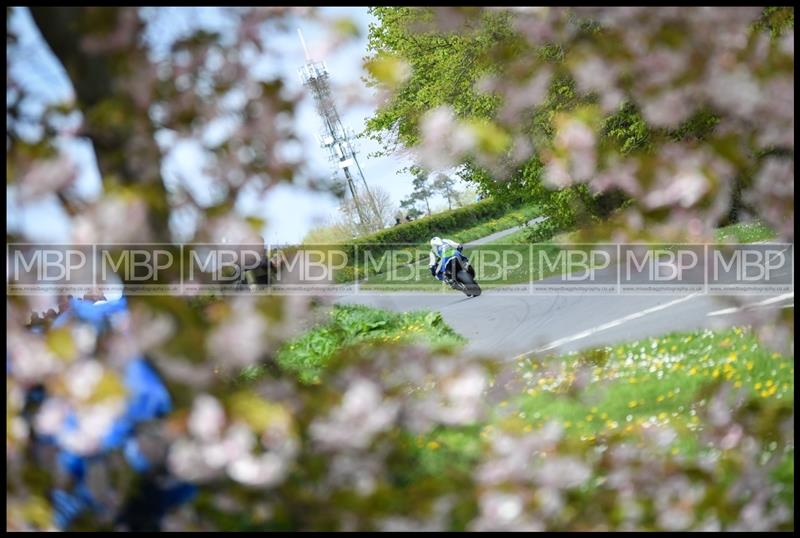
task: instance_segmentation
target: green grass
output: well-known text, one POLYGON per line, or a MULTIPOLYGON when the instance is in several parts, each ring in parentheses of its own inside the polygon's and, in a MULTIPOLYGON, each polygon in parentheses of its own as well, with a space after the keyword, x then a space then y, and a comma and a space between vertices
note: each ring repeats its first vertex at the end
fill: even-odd
MULTIPOLYGON (((748 243, 773 239, 776 235, 775 231, 765 224, 759 221, 743 222, 719 228, 715 230, 715 240, 721 242, 725 242, 748 243)), ((529 243, 528 238, 529 229, 521 229, 497 241, 510 244, 517 243, 525 244, 529 243)), ((551 242, 570 242, 569 236, 575 234, 565 233, 554 238, 551 242)))
MULTIPOLYGON (((655 425, 668 426, 677 434, 665 448, 674 455, 694 460, 707 452, 707 447, 701 444, 701 429, 708 424, 700 418, 716 383, 727 381, 758 403, 766 430, 761 425, 762 457, 776 450, 771 443, 773 433, 769 429, 774 417, 789 417, 793 411, 794 387, 794 359, 765 349, 748 329, 732 328, 719 331, 704 330, 671 334, 550 358, 566 367, 562 372, 549 374, 539 361, 525 360, 517 365, 523 389, 495 406, 481 426, 466 428, 440 428, 407 441, 414 449, 414 468, 421 474, 454 474, 478 464, 481 444, 496 429, 531 432, 551 421, 560 423, 570 444, 585 444, 587 450, 603 449, 611 443, 628 442, 640 445, 647 429, 655 425), (577 366, 590 366, 592 378, 586 386, 577 390, 573 384, 577 366)), ((793 502, 794 450, 781 453, 778 465, 769 473, 786 502, 793 502)), ((733 477, 724 474, 719 476, 720 485, 729 482, 733 477)))
POLYGON ((706 403, 704 389, 711 384, 726 380, 757 398, 786 405, 793 405, 794 391, 793 379, 794 365, 793 358, 774 353, 761 346, 755 336, 746 329, 733 328, 720 331, 705 330, 646 339, 585 352, 569 354, 558 358, 566 367, 563 372, 551 374, 541 370, 539 363, 526 360, 521 364, 521 372, 526 381, 525 393, 516 401, 532 429, 550 420, 559 420, 569 433, 589 442, 613 431, 640 435, 642 429, 654 424, 670 425, 678 434, 673 451, 693 451, 697 449, 695 432, 699 421, 697 414, 706 403), (577 398, 565 397, 579 365, 589 365, 592 379, 577 398))
MULTIPOLYGON (((369 280, 380 283, 384 283, 388 280, 397 281, 395 274, 404 275, 411 272, 420 273, 412 279, 423 289, 436 289, 435 282, 429 282, 430 276, 424 279, 424 273, 428 273, 427 265, 430 246, 428 237, 426 241, 415 244, 399 244, 393 247, 394 251, 408 252, 410 256, 404 255, 397 260, 402 261, 395 272, 394 266, 382 266, 378 268, 371 265, 364 271, 366 253, 370 250, 368 245, 359 244, 359 279, 363 280, 366 274, 369 280)), ((487 220, 475 226, 453 233, 439 233, 438 235, 461 243, 465 243, 488 236, 493 233, 521 225, 540 215, 541 211, 537 205, 527 205, 508 212, 500 217, 487 220)), ((353 281, 353 269, 351 265, 338 272, 337 281, 341 283, 353 281)), ((375 250, 378 254, 374 257, 379 260, 390 254, 383 253, 388 245, 378 243, 375 250)), ((404 281, 400 286, 405 286, 409 283, 404 281)))
MULTIPOLYGON (((304 383, 318 383, 325 367, 334 356, 346 350, 349 346, 366 343, 396 342, 400 343, 425 342, 434 349, 451 349, 464 343, 464 339, 444 323, 440 313, 431 311, 393 312, 357 305, 335 305, 329 315, 329 321, 308 331, 299 337, 284 344, 277 353, 276 362, 283 370, 296 374, 304 383)), ((244 381, 256 379, 264 373, 265 366, 256 366, 244 370, 239 378, 244 381)))
POLYGON ((461 243, 464 243, 489 236, 493 233, 515 227, 524 225, 531 220, 541 215, 541 210, 539 206, 535 205, 528 205, 514 210, 498 218, 490 220, 473 227, 451 235, 448 238, 461 243))
MULTIPOLYGON (((470 248, 465 248, 464 253, 477 269, 477 279, 482 288, 491 289, 496 287, 522 284, 543 279, 561 272, 560 264, 555 270, 541 263, 541 254, 546 253, 552 262, 561 249, 557 243, 571 244, 575 232, 562 233, 547 242, 532 244, 527 241, 527 230, 520 230, 490 243, 470 248), (500 259, 508 259, 512 262, 499 267, 490 266, 490 270, 481 270, 478 256, 485 256, 493 260, 500 253, 500 259)), ((442 284, 432 278, 427 267, 427 245, 416 247, 415 258, 423 260, 415 265, 405 265, 392 271, 387 271, 371 276, 363 289, 412 289, 420 291, 434 291, 442 289, 442 284)), ((759 221, 750 223, 740 223, 716 230, 716 240, 722 242, 732 242, 747 243, 770 239, 775 236, 774 231, 759 221)), ((576 245, 571 247, 589 251, 589 245, 576 245)))
MULTIPOLYGON (((789 417, 793 412, 794 386, 794 358, 774 353, 761 346, 755 336, 747 329, 732 328, 725 330, 676 333, 552 358, 566 367, 560 374, 548 374, 540 363, 527 360, 518 364, 518 374, 524 382, 523 390, 498 404, 479 428, 441 428, 415 439, 416 464, 421 471, 444 473, 478 464, 478 440, 488 439, 494 429, 531 432, 551 421, 559 422, 569 443, 585 443, 587 450, 607 448, 610 443, 627 442, 641 444, 647 429, 655 425, 668 426, 677 434, 664 449, 675 455, 693 460, 708 451, 700 442, 704 421, 700 417, 715 384, 726 380, 760 405, 760 440, 763 444, 762 458, 776 450, 769 424, 775 424, 774 417, 789 417), (573 384, 577 365, 591 365, 592 380, 577 391, 573 384)), ((791 448, 779 455, 778 464, 769 474, 787 502, 793 502, 794 452, 791 448)), ((725 473, 718 478, 722 485, 733 478, 725 473)))
MULTIPOLYGON (((560 264, 554 270, 541 263, 541 254, 546 254, 551 263, 555 263, 555 257, 560 249, 555 245, 547 243, 534 245, 498 243, 464 248, 464 254, 475 268, 478 282, 483 289, 490 289, 502 286, 525 284, 560 272, 560 264)), ((366 282, 362 282, 361 290, 373 290, 412 289, 418 291, 434 291, 446 289, 445 285, 432 277, 427 264, 428 260, 428 251, 419 248, 420 255, 424 255, 424 263, 399 266, 392 270, 371 276, 366 282)))
MULTIPOLYGON (((403 477, 411 483, 445 475, 456 481, 468 476, 480 456, 486 437, 495 428, 532 431, 553 420, 561 424, 570 443, 585 443, 587 448, 604 446, 610 439, 629 439, 633 443, 641 443, 648 427, 669 426, 676 434, 666 449, 675 454, 695 459, 707 450, 700 442, 704 422, 701 418, 715 385, 725 381, 759 404, 763 418, 792 414, 794 397, 794 359, 763 347, 750 329, 737 327, 717 331, 703 330, 670 334, 557 356, 523 359, 516 366, 519 389, 491 409, 485 421, 468 427, 438 427, 423 435, 404 434, 401 440, 411 473, 403 477), (582 386, 575 385, 576 375, 581 369, 591 375, 582 386)), ((335 306, 327 322, 286 343, 277 353, 277 366, 308 384, 321 383, 327 363, 347 353, 349 347, 394 342, 400 343, 421 342, 444 352, 459 349, 466 340, 453 331, 436 312, 395 313, 363 306, 335 306)), ((781 488, 781 495, 793 500, 793 450, 785 451, 771 475, 781 488)), ((239 382, 256 379, 265 373, 265 366, 248 368, 240 376, 239 382)), ((771 432, 766 429, 760 437, 767 452, 771 451, 771 432)))
POLYGON ((767 225, 759 221, 753 222, 744 222, 735 224, 717 229, 715 233, 716 240, 722 242, 726 242, 749 243, 773 239, 776 235, 774 231, 767 225))

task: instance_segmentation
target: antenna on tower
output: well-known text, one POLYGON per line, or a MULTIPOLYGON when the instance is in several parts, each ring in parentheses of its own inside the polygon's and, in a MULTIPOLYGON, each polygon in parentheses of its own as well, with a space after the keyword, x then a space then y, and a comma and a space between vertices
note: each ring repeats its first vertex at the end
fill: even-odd
POLYGON ((365 195, 376 217, 380 215, 373 196, 370 192, 352 144, 353 134, 344 127, 334 103, 331 92, 327 67, 324 62, 316 62, 311 59, 301 31, 298 27, 298 34, 305 53, 306 64, 298 69, 301 81, 312 93, 318 114, 323 121, 323 131, 319 138, 321 146, 329 151, 329 160, 337 165, 343 172, 361 223, 365 228, 369 223, 369 219, 365 215, 363 206, 354 181, 353 169, 361 181, 365 195))
POLYGON ((302 32, 300 28, 297 28, 297 32, 303 48, 305 56, 305 59, 307 63, 311 61, 309 53, 302 32))

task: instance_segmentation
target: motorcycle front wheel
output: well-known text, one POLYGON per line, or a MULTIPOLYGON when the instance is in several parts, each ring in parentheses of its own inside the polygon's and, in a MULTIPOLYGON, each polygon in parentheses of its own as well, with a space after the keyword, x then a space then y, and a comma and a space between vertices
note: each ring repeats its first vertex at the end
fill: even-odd
POLYGON ((462 290, 468 297, 476 297, 481 294, 481 290, 478 284, 474 280, 470 273, 464 270, 457 272, 456 278, 463 285, 462 290))

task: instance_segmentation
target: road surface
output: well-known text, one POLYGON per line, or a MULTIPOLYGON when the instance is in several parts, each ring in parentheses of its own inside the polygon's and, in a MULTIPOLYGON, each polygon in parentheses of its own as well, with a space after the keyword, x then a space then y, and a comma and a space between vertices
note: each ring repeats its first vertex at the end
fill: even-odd
MULTIPOLYGON (((337 298, 338 303, 362 304, 397 311, 424 309, 438 310, 451 327, 469 340, 468 350, 511 359, 525 353, 539 351, 564 352, 679 331, 730 326, 737 320, 731 305, 720 297, 706 295, 662 296, 615 295, 603 296, 552 296, 492 294, 490 289, 479 297, 470 299, 458 294, 420 294, 348 295, 337 298)), ((746 301, 753 309, 793 307, 793 294, 783 294, 775 296, 752 297, 746 301)))
MULTIPOLYGON (((517 286, 517 292, 487 289, 478 298, 468 298, 453 290, 446 290, 441 293, 374 293, 340 293, 334 302, 360 304, 396 311, 423 309, 438 310, 451 327, 469 340, 468 350, 510 359, 532 352, 564 352, 665 334, 670 332, 730 326, 742 322, 737 314, 743 310, 754 311, 782 308, 793 308, 793 261, 775 272, 775 277, 781 277, 790 284, 780 292, 743 297, 735 307, 729 297, 694 292, 648 295, 617 294, 593 295, 566 293, 546 295, 529 293, 525 284, 517 286)), ((705 268, 699 267, 686 273, 686 281, 702 282, 705 268)), ((599 275, 616 275, 616 262, 599 275)), ((642 274, 632 280, 646 279, 646 275, 642 274)), ((779 250, 786 252, 786 246, 778 246, 779 250)))
MULTIPOLYGON (((776 272, 787 284, 774 293, 745 297, 738 306, 732 306, 730 298, 687 291, 656 295, 606 293, 602 295, 577 294, 573 291, 560 289, 547 295, 531 292, 526 283, 502 289, 485 289, 480 297, 467 298, 461 293, 442 287, 442 292, 377 291, 352 285, 338 285, 331 283, 325 293, 331 303, 365 305, 396 311, 428 309, 439 311, 446 322, 469 341, 466 349, 512 360, 524 353, 545 352, 559 353, 665 334, 670 332, 730 326, 742 322, 736 314, 742 302, 748 310, 762 311, 766 309, 793 308, 793 248, 774 244, 782 253, 788 249, 790 262, 776 272)), ((687 272, 681 282, 703 282, 709 268, 699 266, 687 272)), ((600 281, 617 282, 617 259, 607 267, 597 272, 600 281)), ((495 241, 520 229, 516 226, 468 244, 475 246, 495 241)), ((650 284, 649 277, 643 272, 627 282, 650 284)), ((299 264, 294 278, 287 281, 301 283, 299 264)), ((547 284, 550 279, 543 279, 536 284, 547 284)), ((309 289, 316 290, 317 280, 309 289)))

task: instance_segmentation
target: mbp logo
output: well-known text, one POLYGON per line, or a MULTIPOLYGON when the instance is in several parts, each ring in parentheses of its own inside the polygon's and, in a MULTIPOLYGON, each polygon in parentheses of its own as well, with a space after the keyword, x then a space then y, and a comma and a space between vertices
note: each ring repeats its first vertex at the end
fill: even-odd
POLYGON ((240 281, 246 271, 252 270, 258 267, 264 258, 264 247, 259 245, 198 244, 184 246, 185 265, 184 270, 184 279, 186 283, 230 283, 240 281))
POLYGON ((87 264, 91 264, 91 256, 79 248, 58 247, 35 247, 27 248, 15 245, 9 245, 9 260, 12 264, 9 268, 9 278, 10 282, 34 281, 41 283, 57 283, 68 284, 76 274, 87 268, 87 264))
POLYGON ((386 275, 382 282, 388 285, 414 282, 418 282, 422 279, 417 260, 427 260, 427 250, 419 248, 415 245, 406 244, 384 245, 378 244, 374 245, 358 245, 358 257, 363 275, 386 275))
POLYGON ((520 246, 510 245, 488 245, 488 246, 478 249, 470 253, 470 260, 483 282, 497 282, 504 283, 508 281, 510 275, 517 273, 523 273, 527 275, 528 266, 525 263, 524 255, 518 250, 520 246))
POLYGON ((620 245, 620 263, 619 270, 620 286, 622 291, 663 292, 677 292, 702 291, 705 284, 704 266, 705 262, 705 245, 653 244, 651 245, 620 245))
POLYGON ((80 293, 90 291, 94 284, 94 270, 93 247, 89 245, 27 244, 7 244, 7 293, 11 295, 28 295, 62 293, 80 293))
POLYGON ((615 293, 617 289, 617 272, 615 266, 618 257, 617 246, 612 244, 531 244, 531 257, 534 280, 531 284, 531 291, 539 294, 564 293, 579 293, 602 294, 615 293))
POLYGON ((602 271, 610 266, 612 258, 611 252, 596 247, 586 251, 577 246, 573 248, 564 248, 553 254, 544 249, 538 252, 539 267, 543 275, 551 273, 558 274, 562 280, 566 281, 592 283, 598 280, 602 276, 602 271))
POLYGON ((152 247, 146 248, 128 248, 120 249, 115 246, 100 246, 96 249, 99 257, 99 269, 97 277, 100 282, 108 282, 113 274, 125 282, 158 282, 160 277, 165 271, 174 267, 177 258, 175 254, 168 249, 152 247))
POLYGON ((350 258, 345 250, 334 245, 316 244, 308 244, 304 245, 294 245, 272 246, 272 254, 275 265, 275 282, 284 285, 307 286, 321 286, 335 282, 336 274, 352 263, 350 258))
POLYGON ((767 293, 791 291, 793 287, 793 244, 753 244, 751 245, 709 245, 708 262, 708 292, 724 292, 767 293))

